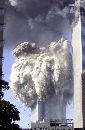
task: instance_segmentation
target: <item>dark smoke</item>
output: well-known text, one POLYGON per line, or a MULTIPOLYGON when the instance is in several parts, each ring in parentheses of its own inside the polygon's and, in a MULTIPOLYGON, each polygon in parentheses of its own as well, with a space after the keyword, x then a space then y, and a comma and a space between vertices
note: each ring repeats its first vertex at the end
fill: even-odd
MULTIPOLYGON (((71 26, 73 19, 74 10, 72 10, 71 5, 72 3, 74 6, 75 0, 42 0, 44 1, 38 0, 7 0, 6 3, 6 15, 5 19, 6 25, 4 33, 6 35, 4 35, 6 43, 5 46, 7 47, 11 47, 11 46, 15 47, 16 45, 17 44, 26 41, 34 42, 41 45, 42 44, 48 44, 53 41, 57 41, 63 36, 67 39, 71 41, 72 28, 71 26)), ((85 56, 85 48, 84 44, 85 36, 85 14, 85 0, 81 0, 81 14, 83 18, 82 30, 83 54, 83 57, 85 56)), ((85 62, 84 57, 83 60, 83 68, 85 68, 85 62)), ((80 0, 76 0, 78 1, 80 0)))
POLYGON ((44 1, 38 0, 23 0, 25 1, 21 0, 9 0, 12 6, 16 7, 17 10, 32 18, 34 18, 40 15, 46 15, 50 9, 54 7, 55 6, 61 9, 62 9, 69 5, 70 4, 74 3, 74 0, 42 0, 44 1))
POLYGON ((5 37, 6 42, 10 45, 14 45, 14 46, 18 43, 26 41, 35 42, 41 44, 46 44, 51 42, 52 41, 60 39, 64 34, 66 38, 69 37, 68 39, 71 39, 71 26, 69 21, 69 17, 70 19, 72 15, 70 14, 73 13, 69 10, 69 6, 67 5, 74 3, 74 0, 42 0, 44 1, 38 0, 8 0, 6 4, 7 9, 6 10, 6 16, 5 21, 6 19, 5 37), (68 31, 70 36, 68 36, 67 37, 68 31))

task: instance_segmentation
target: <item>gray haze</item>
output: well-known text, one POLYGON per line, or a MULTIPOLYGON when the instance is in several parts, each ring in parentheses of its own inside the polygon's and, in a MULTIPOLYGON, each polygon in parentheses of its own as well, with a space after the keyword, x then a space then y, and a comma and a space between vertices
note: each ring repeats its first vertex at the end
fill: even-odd
MULTIPOLYGON (((6 13, 5 22, 6 24, 4 34, 4 38, 6 42, 5 47, 10 48, 8 47, 13 47, 13 48, 20 43, 25 41, 34 42, 40 45, 41 46, 46 45, 53 41, 57 41, 63 36, 71 42, 72 28, 72 21, 73 23, 75 9, 70 6, 70 5, 75 3, 75 0, 42 0, 44 1, 38 0, 7 0, 6 3, 6 13)), ((83 45, 82 43, 83 53, 83 68, 85 68, 85 59, 84 61, 85 53, 85 47, 84 43, 85 39, 85 21, 85 0, 81 0, 81 11, 83 24, 82 25, 82 39, 83 45)), ((80 0, 76 0, 78 1, 80 0)))
MULTIPOLYGON (((6 43, 6 47, 8 47, 8 48, 12 46, 14 47, 20 43, 26 41, 37 43, 39 46, 37 49, 37 51, 43 51, 44 48, 39 50, 39 48, 43 48, 41 46, 43 46, 47 47, 51 42, 56 41, 56 45, 58 43, 57 41, 63 36, 70 41, 71 41, 72 27, 72 23, 74 16, 74 9, 69 6, 70 4, 74 4, 74 0, 42 0, 44 1, 38 0, 10 0, 6 2, 7 7, 5 21, 6 21, 6 25, 4 33, 6 35, 4 35, 6 43)), ((21 94, 21 95, 18 93, 19 99, 20 97, 23 102, 27 97, 29 98, 29 106, 31 106, 31 98, 33 102, 34 103, 38 95, 38 92, 36 92, 36 88, 32 90, 34 91, 32 92, 30 88, 28 91, 30 91, 30 95, 24 96, 26 97, 20 96, 24 93, 23 92, 27 92, 27 89, 26 91, 20 89, 20 85, 19 87, 21 94), (34 94, 34 97, 30 97, 33 96, 34 94)), ((21 49, 20 52, 16 53, 16 52, 13 54, 20 58, 20 62, 20 66, 18 66, 18 57, 14 68, 21 67, 21 65, 24 66, 22 62, 22 65, 21 63, 24 59, 27 62, 26 65, 28 64, 28 58, 23 59, 21 55, 21 49)), ((84 11, 84 0, 81 3, 82 15, 84 11)), ((33 57, 37 58, 36 57, 33 50, 33 57)), ((46 52, 46 56, 48 56, 50 61, 50 58, 48 54, 46 52)), ((20 83, 23 83, 23 79, 21 79, 20 83)), ((62 61, 61 54, 59 54, 59 55, 62 61)), ((46 92, 48 92, 48 88, 46 88, 46 92)), ((23 75, 22 71, 20 77, 22 77, 22 73, 23 75)), ((42 94, 39 90, 40 94, 41 96, 42 94)), ((48 48, 50 54, 51 53, 49 49, 48 48)), ((25 52, 25 56, 26 54, 28 52, 25 52)), ((30 80, 30 76, 29 78, 28 82, 30 80)), ((22 52, 23 52, 24 55, 24 49, 22 52)), ((28 79, 25 76, 26 80, 28 79)), ((57 61, 56 65, 57 67, 57 63, 58 63, 57 61)), ((32 52, 32 51, 30 52, 31 54, 32 52)), ((37 52, 38 54, 40 53, 38 52, 37 52)), ((45 51, 47 50, 46 48, 45 51)), ((18 83, 17 86, 19 85, 18 83)), ((46 94, 45 92, 44 95, 46 94)))
POLYGON ((14 48, 17 43, 23 42, 26 41, 35 42, 38 44, 47 44, 51 42, 52 41, 56 41, 62 37, 64 34, 64 37, 71 41, 71 23, 73 11, 68 7, 68 5, 74 3, 74 0, 42 0, 44 1, 38 0, 9 0, 6 4, 7 9, 6 10, 6 16, 5 18, 6 22, 6 26, 4 34, 5 34, 5 39, 9 46, 14 45, 14 48), (69 20, 70 18, 70 22, 69 20))

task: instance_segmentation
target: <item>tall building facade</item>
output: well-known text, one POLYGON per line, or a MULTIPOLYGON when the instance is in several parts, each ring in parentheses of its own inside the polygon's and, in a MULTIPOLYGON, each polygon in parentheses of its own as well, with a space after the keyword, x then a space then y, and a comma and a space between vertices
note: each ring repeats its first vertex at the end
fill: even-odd
POLYGON ((83 23, 84 17, 82 17, 81 12, 81 5, 80 0, 77 0, 75 4, 75 10, 76 8, 75 15, 75 23, 73 27, 72 41, 73 51, 73 60, 74 76, 74 128, 81 129, 85 128, 85 83, 84 85, 85 81, 85 75, 84 71, 85 67, 85 60, 83 56, 84 56, 85 46, 85 42, 84 44, 85 39, 84 34, 85 36, 84 32, 84 28, 83 23))
POLYGON ((66 105, 63 99, 62 101, 61 99, 62 98, 54 94, 54 96, 53 96, 49 99, 46 101, 37 101, 37 103, 32 107, 31 108, 32 114, 31 121, 36 123, 37 122, 43 122, 41 121, 47 122, 51 120, 55 120, 60 119, 61 120, 62 119, 66 119, 66 105))
POLYGON ((2 68, 3 54, 3 47, 4 41, 3 38, 4 40, 3 36, 4 22, 4 10, 5 0, 0 0, 0 79, 2 79, 2 68))

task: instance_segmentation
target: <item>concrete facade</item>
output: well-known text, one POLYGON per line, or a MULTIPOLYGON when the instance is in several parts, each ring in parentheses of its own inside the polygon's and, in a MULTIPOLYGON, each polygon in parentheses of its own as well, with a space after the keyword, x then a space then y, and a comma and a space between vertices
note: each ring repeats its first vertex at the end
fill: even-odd
POLYGON ((83 126, 83 120, 82 116, 83 118, 82 111, 82 87, 81 82, 82 66, 82 51, 81 36, 81 20, 79 17, 79 20, 77 24, 73 29, 72 43, 73 45, 73 60, 74 76, 74 128, 82 128, 83 126))
MULTIPOLYGON (((73 54, 73 60, 74 76, 74 128, 79 128, 77 129, 81 128, 79 129, 85 128, 85 83, 84 85, 85 81, 85 74, 83 74, 84 66, 84 59, 83 54, 84 56, 83 50, 85 49, 85 45, 83 41, 83 33, 82 29, 84 29, 82 22, 82 19, 80 9, 80 5, 78 2, 78 6, 76 11, 75 14, 77 14, 75 18, 76 20, 76 22, 73 28, 72 38, 73 54)), ((80 0, 77 1, 80 2, 80 0)))

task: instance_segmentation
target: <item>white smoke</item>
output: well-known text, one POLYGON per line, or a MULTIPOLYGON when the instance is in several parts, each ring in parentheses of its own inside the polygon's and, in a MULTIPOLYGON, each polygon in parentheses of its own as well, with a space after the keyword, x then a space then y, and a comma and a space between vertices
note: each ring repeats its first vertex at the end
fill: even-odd
POLYGON ((17 0, 9 0, 9 2, 10 2, 12 6, 17 6, 17 0))
POLYGON ((68 100, 72 93, 72 71, 72 49, 71 44, 66 40, 64 40, 63 38, 57 42, 52 42, 49 46, 40 48, 35 45, 34 43, 30 43, 26 42, 22 43, 15 48, 13 52, 16 62, 13 64, 10 79, 11 80, 10 87, 16 97, 17 98, 21 100, 24 104, 30 107, 35 103, 36 103, 37 99, 40 100, 47 100, 51 96, 55 94, 57 95, 61 93, 64 95, 68 95, 68 100))

